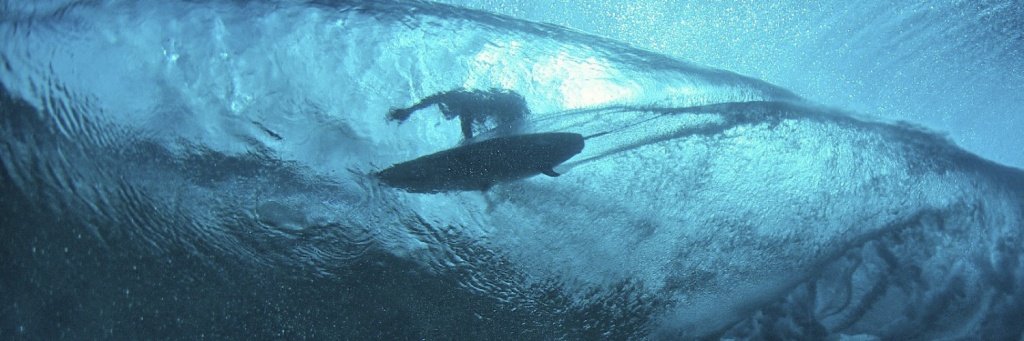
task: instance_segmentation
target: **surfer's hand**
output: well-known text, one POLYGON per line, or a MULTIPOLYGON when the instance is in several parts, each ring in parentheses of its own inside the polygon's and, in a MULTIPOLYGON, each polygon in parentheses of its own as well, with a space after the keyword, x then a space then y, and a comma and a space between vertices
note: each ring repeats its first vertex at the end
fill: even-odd
POLYGON ((387 120, 392 121, 396 121, 403 122, 411 115, 411 111, 399 108, 392 108, 387 115, 387 120))

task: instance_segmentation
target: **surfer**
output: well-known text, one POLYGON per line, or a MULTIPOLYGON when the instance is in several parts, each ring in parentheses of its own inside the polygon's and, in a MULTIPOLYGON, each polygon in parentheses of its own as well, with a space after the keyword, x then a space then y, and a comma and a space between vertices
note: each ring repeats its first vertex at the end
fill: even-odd
POLYGON ((387 116, 388 120, 404 122, 416 111, 437 105, 445 118, 449 120, 459 117, 464 140, 460 146, 397 164, 372 174, 386 185, 414 193, 436 193, 454 191, 487 191, 491 186, 541 174, 555 177, 561 175, 552 168, 580 153, 584 146, 584 136, 574 133, 546 133, 520 134, 525 117, 530 113, 524 98, 516 92, 504 89, 472 90, 457 89, 431 95, 406 108, 391 109, 387 116), (473 141, 474 131, 483 131, 491 128, 495 136, 481 141, 473 141))
POLYGON ((497 136, 505 136, 514 134, 520 131, 525 117, 530 113, 525 100, 520 94, 510 90, 493 88, 488 90, 473 90, 457 89, 433 94, 406 108, 395 108, 390 110, 387 116, 388 120, 403 122, 411 116, 413 112, 429 107, 436 104, 447 120, 452 120, 456 117, 460 118, 461 126, 464 142, 472 139, 475 125, 481 130, 494 128, 497 136))

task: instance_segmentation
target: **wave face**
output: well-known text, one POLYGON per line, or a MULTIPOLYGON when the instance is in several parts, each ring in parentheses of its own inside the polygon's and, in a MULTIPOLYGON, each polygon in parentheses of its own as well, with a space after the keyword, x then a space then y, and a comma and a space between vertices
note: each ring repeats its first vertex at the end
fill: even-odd
POLYGON ((1022 331, 1024 172, 981 159, 934 133, 906 123, 880 121, 809 103, 785 89, 734 73, 702 67, 560 28, 431 3, 112 1, 26 4, 2 3, 0 66, 0 151, 3 230, 0 335, 35 338, 297 338, 480 339, 765 337, 810 338, 850 335, 884 338, 1021 338, 1022 331), (381 186, 365 174, 400 162, 458 145, 459 126, 431 108, 400 125, 383 119, 388 110, 452 88, 505 88, 522 94, 532 110, 527 125, 530 132, 571 132, 592 136, 583 152, 559 168, 559 178, 538 177, 496 186, 486 193, 410 194, 381 186))

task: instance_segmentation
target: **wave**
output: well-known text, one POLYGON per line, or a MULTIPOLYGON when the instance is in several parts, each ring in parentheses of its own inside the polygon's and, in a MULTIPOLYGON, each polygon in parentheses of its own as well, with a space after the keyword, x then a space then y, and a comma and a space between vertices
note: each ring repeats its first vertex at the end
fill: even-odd
POLYGON ((564 29, 429 2, 137 2, 75 2, 35 8, 6 3, 0 33, 6 42, 0 54, 3 191, 3 213, 20 218, 3 224, 13 237, 5 246, 6 287, 21 288, 4 297, 22 308, 5 313, 4 328, 25 334, 61 315, 60 335, 73 337, 189 335, 282 335, 441 338, 642 337, 809 337, 862 334, 884 337, 1013 336, 1022 333, 1012 318, 1024 310, 1020 297, 1023 172, 981 159, 928 130, 902 122, 885 122, 810 103, 786 90, 752 78, 682 62, 564 29), (384 120, 387 110, 454 88, 504 88, 522 94, 530 108, 529 131, 567 131, 593 136, 558 178, 537 177, 495 187, 487 193, 410 194, 381 186, 366 173, 458 144, 458 125, 431 110, 400 125, 384 120), (135 316, 157 316, 161 310, 191 319, 124 327, 135 316), (106 314, 93 315, 60 304, 68 299, 106 314), (78 261, 62 262, 61 245, 71 244, 78 261), (216 311, 172 301, 168 297, 217 307, 216 311), (105 287, 137 287, 134 296, 105 287), (71 286, 54 284, 69 276, 77 278, 71 286), (138 262, 150 267, 136 277, 138 262), (251 303, 259 312, 242 314, 251 303))

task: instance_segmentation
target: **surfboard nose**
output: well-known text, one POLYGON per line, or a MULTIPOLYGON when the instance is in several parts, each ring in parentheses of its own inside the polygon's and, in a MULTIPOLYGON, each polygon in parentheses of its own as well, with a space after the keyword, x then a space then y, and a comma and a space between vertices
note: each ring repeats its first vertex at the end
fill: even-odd
POLYGON ((581 152, 584 147, 584 138, 582 135, 574 133, 549 133, 550 137, 547 141, 550 155, 554 155, 556 164, 561 163, 581 152))
POLYGON ((584 138, 581 134, 573 134, 572 135, 567 144, 571 149, 573 151, 573 155, 580 153, 583 149, 585 145, 584 138))

